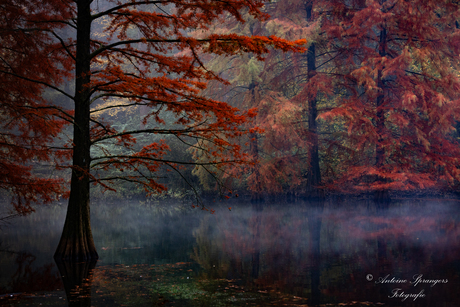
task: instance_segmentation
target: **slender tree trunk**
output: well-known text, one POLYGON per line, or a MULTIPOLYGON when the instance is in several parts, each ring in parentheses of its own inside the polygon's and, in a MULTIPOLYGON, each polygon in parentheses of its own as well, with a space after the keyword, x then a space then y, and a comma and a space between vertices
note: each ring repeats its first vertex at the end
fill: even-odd
MULTIPOLYGON (((384 110, 385 96, 385 81, 382 75, 382 70, 378 70, 377 85, 379 89, 379 94, 376 100, 376 126, 378 137, 375 150, 376 154, 375 165, 378 170, 385 164, 385 149, 383 145, 384 138, 383 138, 385 127, 385 114, 384 110)), ((379 55, 383 57, 387 55, 387 32, 385 28, 383 28, 380 33, 379 44, 379 55)), ((387 190, 376 190, 374 197, 378 205, 386 205, 389 201, 389 195, 387 190)), ((376 181, 384 182, 386 180, 380 176, 377 176, 376 181)))
MULTIPOLYGON (((319 161, 319 150, 317 128, 317 100, 316 95, 311 95, 308 99, 308 137, 311 144, 309 148, 309 163, 307 167, 307 193, 309 197, 316 198, 321 197, 319 187, 321 183, 321 177, 319 161)), ((316 74, 316 43, 311 43, 308 49, 307 56, 308 79, 311 80, 316 74)), ((306 1, 306 9, 307 21, 309 22, 313 21, 313 0, 306 1)))
POLYGON ((259 157, 258 140, 257 136, 258 137, 257 133, 251 133, 250 136, 251 139, 250 144, 250 151, 253 161, 256 163, 254 167, 254 171, 256 186, 255 185, 254 190, 251 194, 251 201, 254 202, 259 202, 263 201, 263 197, 261 193, 262 189, 261 183, 260 180, 260 172, 258 164, 259 157))
MULTIPOLYGON (((251 203, 263 203, 264 199, 262 193, 262 188, 260 172, 259 158, 259 154, 258 133, 252 133, 249 135, 250 139, 250 153, 254 162, 256 163, 254 167, 255 183, 256 181, 255 191, 252 191, 251 196, 251 203)), ((252 79, 249 87, 251 103, 251 106, 255 106, 258 101, 258 97, 256 97, 256 82, 252 79)), ((251 26, 250 31, 251 35, 254 35, 254 28, 251 26)))
MULTIPOLYGON (((254 171, 256 187, 255 185, 254 190, 251 194, 251 202, 263 202, 264 200, 262 194, 262 189, 260 176, 259 163, 258 165, 259 158, 258 133, 252 133, 249 135, 250 139, 250 153, 254 162, 256 163, 254 167, 254 171)), ((256 85, 254 81, 249 85, 249 89, 251 92, 251 105, 256 105, 256 96, 255 89, 256 85)))
MULTIPOLYGON (((384 100, 385 81, 383 79, 382 74, 382 70, 378 70, 378 76, 377 85, 379 89, 379 94, 376 101, 376 125, 378 136, 378 140, 376 144, 376 167, 378 168, 383 166, 384 164, 385 149, 382 145, 383 139, 382 135, 384 130, 385 124, 384 112, 383 108, 384 100)), ((380 56, 386 56, 386 30, 383 28, 380 34, 380 39, 379 52, 380 56)))
POLYGON ((91 0, 77 0, 77 22, 78 26, 77 31, 76 76, 75 97, 74 96, 75 109, 73 149, 73 166, 71 180, 71 189, 64 229, 57 249, 55 255, 56 261, 62 260, 73 261, 84 261, 93 260, 98 258, 91 231, 90 218, 90 196, 89 192, 90 188, 90 180, 89 176, 90 166, 90 90, 88 86, 90 82, 90 47, 91 19, 90 6, 91 0))

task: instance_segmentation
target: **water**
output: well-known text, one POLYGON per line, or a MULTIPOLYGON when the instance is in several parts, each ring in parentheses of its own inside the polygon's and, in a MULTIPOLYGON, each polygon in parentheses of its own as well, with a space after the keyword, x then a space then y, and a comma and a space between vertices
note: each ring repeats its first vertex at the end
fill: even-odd
POLYGON ((101 259, 96 263, 57 267, 52 257, 58 242, 65 215, 65 206, 54 205, 40 208, 32 215, 12 220, 0 230, 0 305, 23 306, 266 306, 352 306, 460 306, 460 211, 457 203, 416 203, 396 204, 383 213, 367 206, 326 204, 323 210, 309 208, 305 203, 267 206, 261 209, 247 204, 215 205, 215 214, 188 206, 169 204, 151 206, 140 202, 120 204, 93 203, 92 208, 93 236, 101 259))

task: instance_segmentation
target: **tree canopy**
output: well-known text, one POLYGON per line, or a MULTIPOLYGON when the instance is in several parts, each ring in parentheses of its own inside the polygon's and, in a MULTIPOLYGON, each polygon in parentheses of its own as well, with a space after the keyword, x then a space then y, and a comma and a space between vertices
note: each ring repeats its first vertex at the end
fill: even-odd
POLYGON ((450 1, 353 1, 325 1, 321 9, 327 12, 322 26, 329 40, 329 45, 335 49, 333 61, 336 67, 341 67, 340 74, 330 77, 337 80, 343 94, 333 109, 321 115, 323 119, 330 120, 339 117, 345 121, 347 156, 343 156, 345 167, 334 184, 350 191, 400 191, 453 186, 460 178, 459 166, 460 148, 456 135, 456 123, 459 119, 459 97, 460 81, 459 74, 460 32, 457 26, 460 12, 458 3, 450 1))
MULTIPOLYGON (((97 258, 91 232, 89 217, 89 198, 90 182, 101 185, 106 189, 114 189, 114 181, 126 181, 138 183, 149 193, 158 193, 167 189, 156 176, 162 166, 179 173, 182 165, 194 165, 198 162, 170 159, 167 155, 170 146, 160 136, 172 136, 184 143, 194 147, 209 158, 203 164, 243 163, 246 159, 235 139, 245 133, 240 128, 254 113, 244 112, 223 102, 206 97, 202 93, 210 80, 225 81, 204 67, 200 54, 236 55, 249 52, 260 60, 270 47, 286 51, 301 51, 305 40, 292 42, 275 37, 212 33, 205 36, 193 36, 191 31, 206 31, 210 24, 227 15, 239 22, 244 21, 240 12, 245 7, 253 17, 262 19, 267 17, 262 11, 263 0, 201 1, 96 1, 88 0, 68 1, 48 0, 29 7, 10 0, 9 14, 5 18, 6 28, 13 33, 34 33, 32 46, 40 51, 28 58, 20 70, 4 75, 14 77, 15 82, 27 81, 39 89, 46 87, 71 100, 74 104, 66 109, 56 103, 49 108, 73 126, 73 135, 66 144, 72 152, 70 193, 68 211, 62 237, 55 255, 56 259, 85 260, 97 258), (112 123, 108 112, 119 109, 128 112, 142 108, 141 126, 122 130, 112 123), (60 85, 65 78, 70 79, 69 71, 74 73, 75 86, 69 91, 60 85), (47 70, 41 70, 41 58, 48 65, 47 70), (21 24, 14 24, 14 20, 19 20, 21 24), (28 69, 35 73, 29 76, 28 69)), ((46 136, 56 136, 57 130, 45 129, 46 136)), ((38 94, 28 100, 40 101, 43 97, 38 94)), ((10 46, 16 53, 20 46, 10 46)))
MULTIPOLYGON (((350 194, 371 193, 378 198, 387 198, 390 191, 414 191, 451 189, 459 184, 459 150, 457 126, 458 119, 459 54, 458 3, 450 1, 352 1, 312 0, 308 1, 277 1, 266 6, 271 18, 263 22, 255 20, 252 26, 240 30, 274 34, 293 39, 304 37, 308 39, 308 52, 301 54, 282 54, 272 51, 263 63, 255 65, 249 61, 232 65, 235 81, 228 93, 240 92, 247 108, 258 107, 256 122, 265 130, 248 144, 247 152, 258 157, 258 169, 250 170, 247 183, 257 190, 261 186, 265 193, 285 191, 294 188, 295 193, 312 196, 313 187, 326 191, 350 194)), ((221 64, 218 71, 226 75, 232 73, 227 66, 221 64)), ((232 22, 217 25, 217 31, 232 27, 232 22)))
POLYGON ((367 193, 384 200, 390 192, 453 189, 460 181, 460 148, 458 140, 460 47, 459 4, 454 1, 419 0, 415 1, 384 0, 370 1, 309 0, 301 1, 226 0, 222 1, 200 0, 139 1, 43 0, 32 5, 13 0, 3 0, 0 6, 0 91, 2 123, 0 161, 4 178, 0 186, 13 192, 18 212, 31 211, 30 203, 39 199, 50 201, 66 194, 64 180, 31 172, 36 163, 46 161, 71 172, 68 214, 56 258, 78 260, 96 258, 89 220, 90 184, 97 186, 102 190, 115 191, 120 182, 139 185, 146 194, 162 193, 168 189, 168 172, 191 183, 183 169, 192 167, 203 189, 210 188, 209 178, 221 180, 238 173, 240 186, 258 199, 269 193, 293 193, 308 197, 322 197, 325 191, 356 194, 367 193))
POLYGON ((47 202, 55 200, 65 192, 62 179, 36 175, 32 167, 39 162, 55 163, 69 157, 67 152, 51 145, 60 132, 64 124, 60 112, 43 97, 45 86, 57 87, 69 73, 64 67, 57 67, 54 63, 54 59, 49 55, 52 51, 50 29, 56 25, 38 24, 32 20, 44 10, 48 11, 49 17, 59 15, 59 8, 53 7, 45 0, 41 6, 28 3, 20 3, 16 1, 2 1, 0 7, 0 143, 0 188, 11 193, 16 212, 23 214, 33 211, 31 204, 40 200, 47 202))

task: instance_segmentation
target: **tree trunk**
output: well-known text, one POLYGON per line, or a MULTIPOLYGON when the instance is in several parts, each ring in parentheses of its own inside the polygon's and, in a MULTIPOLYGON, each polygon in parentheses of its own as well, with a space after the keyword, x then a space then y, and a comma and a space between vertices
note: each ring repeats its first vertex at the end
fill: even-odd
MULTIPOLYGON (((382 135, 384 130, 385 124, 384 112, 383 108, 384 100, 385 81, 383 79, 382 74, 382 70, 378 70, 378 76, 377 85, 380 91, 376 101, 376 125, 378 136, 378 141, 376 145, 376 167, 379 168, 384 165, 384 161, 385 151, 382 145, 383 139, 382 135)), ((387 34, 385 29, 382 29, 380 34, 379 51, 379 56, 386 56, 386 38, 387 34)))
POLYGON ((77 3, 77 26, 76 76, 75 97, 74 96, 75 110, 73 148, 73 161, 71 181, 71 189, 66 218, 64 227, 59 244, 54 256, 56 261, 62 260, 73 261, 83 261, 94 260, 98 258, 91 231, 90 218, 90 179, 89 175, 90 169, 90 91, 89 87, 90 79, 90 49, 91 19, 90 6, 91 0, 79 0, 77 3))
MULTIPOLYGON (((308 138, 311 144, 309 148, 309 163, 307 166, 307 197, 313 198, 317 198, 321 196, 319 187, 321 183, 321 176, 319 162, 319 150, 317 128, 317 100, 316 95, 311 95, 308 99, 308 138)), ((307 57, 307 62, 308 76, 309 82, 316 74, 316 43, 311 43, 308 49, 306 57, 307 57)), ((309 22, 313 21, 313 0, 311 0, 306 2, 306 9, 307 21, 309 22)))
MULTIPOLYGON (((376 100, 376 127, 378 135, 378 139, 375 150, 376 154, 375 165, 377 170, 379 170, 384 166, 385 162, 385 149, 383 145, 384 138, 385 120, 384 104, 385 100, 385 81, 382 76, 382 72, 381 68, 378 72, 377 81, 377 85, 379 89, 379 94, 376 100)), ((380 190, 375 191, 374 198, 377 203, 378 207, 386 207, 389 202, 389 192, 385 190, 380 189, 380 190)), ((387 32, 385 28, 383 28, 380 33, 379 44, 379 54, 382 58, 387 55, 386 51, 387 47, 387 32)), ((382 176, 377 175, 376 181, 385 182, 385 178, 380 177, 382 176)))
MULTIPOLYGON (((256 185, 253 190, 251 194, 251 202, 256 203, 265 201, 262 194, 262 185, 260 179, 259 158, 258 133, 252 133, 249 135, 250 139, 250 153, 254 162, 256 163, 254 167, 254 172, 256 185)), ((249 86, 249 90, 251 91, 251 105, 256 105, 256 94, 255 92, 256 84, 253 80, 249 86)))

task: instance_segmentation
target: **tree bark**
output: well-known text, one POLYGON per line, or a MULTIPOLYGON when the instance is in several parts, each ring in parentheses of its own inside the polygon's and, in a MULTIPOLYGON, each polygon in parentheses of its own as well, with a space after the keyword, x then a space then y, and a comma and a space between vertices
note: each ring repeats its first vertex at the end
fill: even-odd
MULTIPOLYGON (((255 163, 254 168, 254 172, 256 185, 255 190, 252 191, 251 196, 251 202, 256 203, 265 201, 262 194, 262 186, 260 176, 259 155, 258 134, 256 133, 250 133, 249 138, 250 136, 250 152, 252 159, 255 163)), ((256 94, 255 92, 256 84, 253 80, 249 86, 249 90, 251 91, 251 105, 256 105, 256 94)))
MULTIPOLYGON (((317 108, 317 100, 316 95, 311 95, 308 99, 308 138, 311 145, 309 148, 309 163, 307 166, 307 196, 311 198, 317 198, 321 196, 319 188, 321 181, 321 175, 319 161, 319 150, 316 118, 318 113, 317 108)), ((308 78, 309 82, 316 74, 316 45, 313 41, 309 47, 306 55, 307 59, 308 78)), ((306 9, 307 21, 309 22, 313 21, 313 0, 311 0, 306 2, 306 9)))
POLYGON ((71 180, 71 189, 66 218, 62 235, 58 246, 54 256, 56 261, 62 260, 73 261, 85 261, 94 260, 98 258, 92 235, 90 221, 90 178, 89 174, 90 170, 90 147, 91 143, 90 136, 90 90, 89 86, 90 80, 90 49, 91 19, 90 6, 91 0, 77 0, 77 39, 76 62, 76 81, 74 102, 75 104, 75 111, 73 145, 73 160, 71 180))
MULTIPOLYGON (((385 82, 382 76, 382 70, 378 70, 378 76, 377 85, 380 91, 376 101, 376 125, 378 136, 378 141, 376 145, 376 167, 378 168, 383 166, 384 164, 385 149, 382 145, 383 139, 383 131, 385 126, 384 109, 383 111, 384 98, 385 82)), ((386 38, 387 34, 385 29, 382 29, 380 33, 379 52, 380 57, 386 56, 386 38)))
MULTIPOLYGON (((384 137, 383 138, 385 127, 385 114, 384 110, 385 96, 385 81, 382 75, 382 70, 380 69, 377 76, 377 85, 379 89, 379 94, 376 100, 376 127, 378 138, 376 145, 375 151, 376 153, 375 166, 377 170, 381 169, 385 163, 385 149, 383 145, 384 137)), ((374 192, 374 199, 379 207, 386 207, 389 202, 389 191, 385 189, 381 189, 374 192)), ((379 54, 382 58, 387 55, 387 32, 385 28, 383 28, 380 33, 379 42, 379 54)), ((377 176, 376 181, 383 182, 387 181, 385 179, 378 175, 377 176)))

